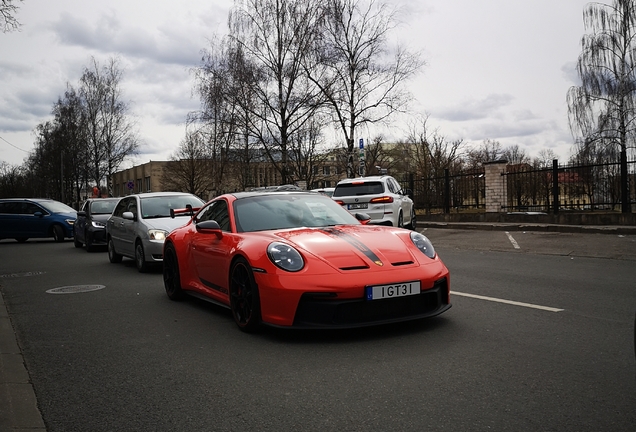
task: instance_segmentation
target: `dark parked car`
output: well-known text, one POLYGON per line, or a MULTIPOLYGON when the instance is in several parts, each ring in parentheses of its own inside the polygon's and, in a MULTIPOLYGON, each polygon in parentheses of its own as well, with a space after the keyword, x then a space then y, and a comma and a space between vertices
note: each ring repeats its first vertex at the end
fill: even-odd
POLYGON ((23 243, 30 238, 52 238, 58 242, 62 242, 66 238, 73 238, 73 227, 77 214, 74 209, 60 202, 50 199, 26 198, 9 198, 0 200, 0 239, 11 238, 23 243))
POLYGON ((80 248, 85 245, 88 252, 94 251, 95 246, 106 246, 106 223, 117 203, 119 202, 120 198, 97 198, 95 199, 88 199, 77 214, 77 219, 74 228, 74 243, 75 247, 80 248))

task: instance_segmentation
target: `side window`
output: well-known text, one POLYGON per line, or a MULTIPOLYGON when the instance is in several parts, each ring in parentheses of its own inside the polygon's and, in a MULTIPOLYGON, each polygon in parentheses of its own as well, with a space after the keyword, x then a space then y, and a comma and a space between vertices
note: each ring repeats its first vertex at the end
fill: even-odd
POLYGON ((138 208, 137 201, 135 198, 131 198, 128 202, 129 203, 127 211, 132 212, 136 217, 138 214, 138 208))
POLYGON ((113 213, 113 216, 122 217, 123 212, 127 211, 128 204, 130 200, 131 199, 122 199, 117 205, 113 213))
POLYGON ((40 207, 32 203, 24 203, 23 209, 21 213, 32 215, 36 213, 36 212, 40 212, 44 215, 48 214, 49 213, 40 207))
POLYGON ((388 190, 392 193, 396 194, 397 192, 397 191, 394 184, 393 183, 389 177, 386 181, 386 185, 388 190))
POLYGON ((12 212, 11 208, 12 204, 11 202, 2 202, 4 203, 0 203, 0 214, 11 214, 12 212))
POLYGON ((402 189, 398 182, 393 178, 390 178, 389 180, 393 185, 394 193, 401 193, 401 189, 402 189))
POLYGON ((223 231, 230 231, 230 226, 229 215, 226 200, 220 199, 212 203, 204 209, 197 215, 196 222, 208 220, 213 220, 217 222, 223 231))

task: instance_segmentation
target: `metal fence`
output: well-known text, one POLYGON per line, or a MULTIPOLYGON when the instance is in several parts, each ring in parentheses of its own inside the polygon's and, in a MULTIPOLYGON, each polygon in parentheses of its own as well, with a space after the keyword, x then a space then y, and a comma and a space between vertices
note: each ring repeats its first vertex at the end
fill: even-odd
MULTIPOLYGON (((636 211, 636 161, 628 161, 628 178, 621 178, 620 162, 558 166, 556 159, 551 168, 535 168, 527 164, 507 165, 505 172, 501 174, 506 183, 507 201, 501 210, 505 212, 534 212, 557 213, 559 209, 566 210, 593 211, 622 211, 622 190, 628 190, 627 198, 631 211, 636 211)), ((409 174, 403 177, 400 182, 403 188, 409 188, 417 210, 426 214, 462 212, 485 212, 486 200, 485 174, 483 168, 458 173, 451 175, 447 169, 443 177, 422 177, 415 174, 409 174)))
POLYGON ((621 176, 620 162, 613 162, 594 164, 584 164, 560 166, 555 160, 552 168, 535 169, 524 165, 509 165, 506 172, 501 175, 506 177, 508 201, 503 210, 508 211, 537 211, 549 213, 557 213, 560 209, 565 210, 593 211, 597 210, 612 211, 622 211, 622 196, 623 182, 626 182, 627 200, 629 207, 633 211, 636 201, 636 191, 634 187, 634 174, 636 167, 636 161, 627 162, 627 179, 621 176))
POLYGON ((411 190, 411 196, 417 209, 427 214, 456 212, 485 211, 485 183, 484 168, 451 175, 447 169, 443 177, 419 177, 414 174, 410 174, 404 177, 401 182, 402 187, 411 190))

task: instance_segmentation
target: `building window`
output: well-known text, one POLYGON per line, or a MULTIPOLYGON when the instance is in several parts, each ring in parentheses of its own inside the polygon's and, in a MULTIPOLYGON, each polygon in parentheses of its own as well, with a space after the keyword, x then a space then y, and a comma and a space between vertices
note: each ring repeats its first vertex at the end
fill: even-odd
POLYGON ((136 184, 136 189, 137 193, 139 193, 143 191, 142 186, 142 179, 137 179, 136 184))
POLYGON ((323 174, 326 175, 330 175, 330 166, 323 166, 323 174))
POLYGON ((150 176, 146 176, 148 177, 145 177, 145 189, 148 193, 149 192, 151 191, 151 180, 150 176))

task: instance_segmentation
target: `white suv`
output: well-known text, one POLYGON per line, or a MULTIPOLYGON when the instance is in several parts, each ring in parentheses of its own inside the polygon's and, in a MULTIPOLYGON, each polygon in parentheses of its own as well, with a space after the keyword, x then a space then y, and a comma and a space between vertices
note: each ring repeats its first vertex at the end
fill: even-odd
POLYGON ((375 224, 402 227, 407 227, 416 230, 416 215, 413 201, 407 195, 410 191, 404 191, 392 176, 382 175, 341 180, 336 186, 332 198, 351 213, 365 213, 369 215, 371 224, 375 224))

